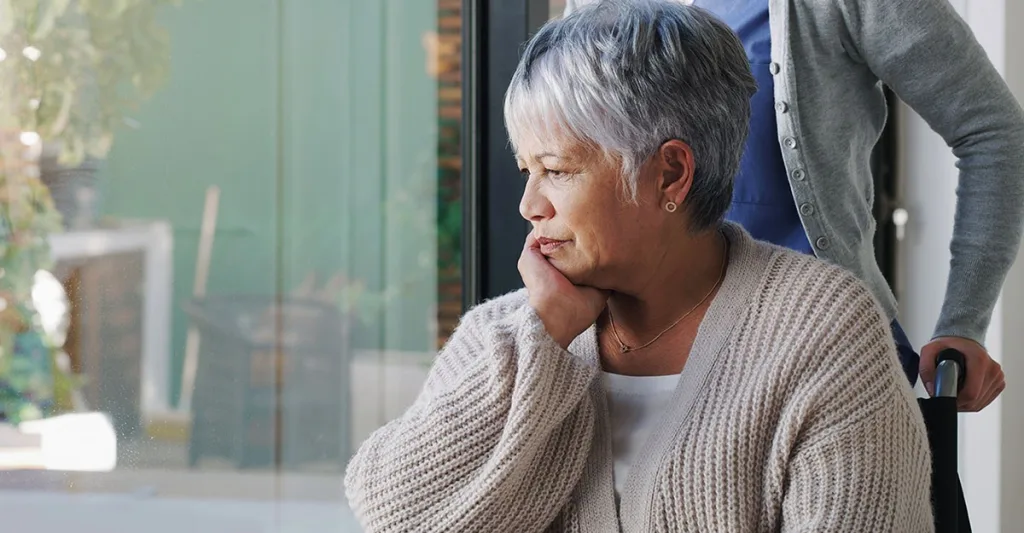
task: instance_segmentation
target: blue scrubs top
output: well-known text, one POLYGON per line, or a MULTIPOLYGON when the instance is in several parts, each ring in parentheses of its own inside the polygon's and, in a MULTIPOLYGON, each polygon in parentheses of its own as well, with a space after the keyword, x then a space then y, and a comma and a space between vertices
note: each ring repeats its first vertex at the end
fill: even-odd
POLYGON ((813 255, 813 250, 800 220, 793 196, 778 139, 774 97, 774 80, 769 68, 771 61, 771 41, 769 19, 768 0, 696 0, 693 5, 706 9, 720 18, 738 34, 744 46, 758 89, 751 101, 750 133, 735 181, 733 202, 725 218, 740 224, 757 239, 770 242, 813 255))

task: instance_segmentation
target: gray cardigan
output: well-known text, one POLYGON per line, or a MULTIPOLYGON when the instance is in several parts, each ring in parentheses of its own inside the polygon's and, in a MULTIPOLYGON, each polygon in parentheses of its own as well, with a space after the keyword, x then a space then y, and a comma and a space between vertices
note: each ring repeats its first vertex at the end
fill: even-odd
MULTIPOLYGON (((950 275, 935 336, 959 336, 982 342, 1005 277, 1015 258, 1024 230, 1024 113, 969 28, 946 0, 770 0, 772 51, 778 136, 794 197, 800 209, 801 218, 817 256, 848 269, 866 282, 891 319, 897 316, 896 300, 876 263, 874 252, 873 184, 869 157, 887 119, 881 80, 940 134, 958 159, 959 177, 950 275)), ((567 12, 593 0, 568 0, 567 12)))

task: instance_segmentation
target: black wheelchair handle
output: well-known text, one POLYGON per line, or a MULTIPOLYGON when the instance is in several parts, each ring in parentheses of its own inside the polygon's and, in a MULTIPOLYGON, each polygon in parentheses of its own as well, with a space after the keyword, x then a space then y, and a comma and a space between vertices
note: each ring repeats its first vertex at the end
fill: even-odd
POLYGON ((939 353, 936 360, 935 397, 956 397, 963 387, 966 379, 967 369, 965 356, 958 350, 947 348, 939 353))

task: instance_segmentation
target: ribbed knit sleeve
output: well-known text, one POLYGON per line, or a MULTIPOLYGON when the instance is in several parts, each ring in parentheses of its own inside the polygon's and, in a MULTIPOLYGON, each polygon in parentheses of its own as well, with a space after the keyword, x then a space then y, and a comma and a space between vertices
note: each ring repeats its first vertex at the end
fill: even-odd
POLYGON ((878 305, 859 282, 844 276, 832 291, 837 304, 819 309, 823 331, 819 346, 821 361, 829 369, 818 373, 804 389, 806 393, 797 409, 805 412, 799 438, 788 467, 783 505, 782 532, 924 532, 932 530, 932 515, 928 497, 930 489, 930 454, 925 426, 911 390, 901 376, 889 330, 878 305))
POLYGON ((789 465, 789 486, 784 502, 782 532, 928 532, 933 531, 931 508, 921 494, 927 494, 930 484, 930 458, 920 446, 916 431, 908 428, 905 418, 894 416, 886 409, 879 409, 854 425, 824 436, 800 449, 789 465))
POLYGON ((565 351, 550 336, 520 293, 486 303, 468 313, 439 356, 417 401, 403 416, 379 429, 363 444, 348 466, 345 484, 350 507, 366 531, 543 531, 567 502, 584 469, 594 431, 594 406, 587 392, 597 370, 595 366, 565 351))

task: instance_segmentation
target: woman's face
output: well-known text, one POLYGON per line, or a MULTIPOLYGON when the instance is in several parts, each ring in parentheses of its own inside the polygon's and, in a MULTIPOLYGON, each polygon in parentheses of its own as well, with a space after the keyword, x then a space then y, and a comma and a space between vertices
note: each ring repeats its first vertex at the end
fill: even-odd
POLYGON ((686 145, 677 141, 666 143, 655 157, 641 168, 637 203, 625 200, 621 165, 609 160, 599 151, 575 144, 544 143, 532 141, 519 144, 518 163, 527 181, 520 207, 521 215, 531 223, 542 252, 554 267, 575 284, 613 290, 623 290, 622 282, 635 282, 636 274, 646 271, 662 258, 665 240, 685 229, 683 209, 670 214, 664 207, 670 200, 681 206, 692 175, 692 155, 686 145))

